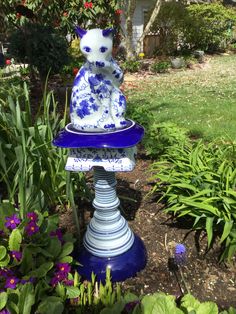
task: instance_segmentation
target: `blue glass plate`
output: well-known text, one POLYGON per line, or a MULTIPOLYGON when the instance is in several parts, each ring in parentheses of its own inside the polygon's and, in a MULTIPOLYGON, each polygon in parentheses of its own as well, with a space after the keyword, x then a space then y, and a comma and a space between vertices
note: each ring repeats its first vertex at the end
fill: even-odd
POLYGON ((131 120, 127 120, 127 127, 113 131, 107 132, 89 132, 81 131, 74 129, 71 123, 59 132, 53 141, 53 145, 64 148, 123 148, 130 147, 134 146, 140 142, 143 137, 144 133, 144 128, 140 125, 131 120))

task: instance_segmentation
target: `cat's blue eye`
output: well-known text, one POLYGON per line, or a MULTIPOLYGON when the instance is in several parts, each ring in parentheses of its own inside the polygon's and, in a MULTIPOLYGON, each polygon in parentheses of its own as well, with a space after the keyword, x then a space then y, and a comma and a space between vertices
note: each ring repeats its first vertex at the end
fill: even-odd
POLYGON ((88 53, 91 51, 91 48, 87 46, 86 46, 82 48, 84 49, 84 51, 88 53))
POLYGON ((108 50, 108 48, 103 46, 100 48, 100 50, 103 54, 104 53, 108 50))

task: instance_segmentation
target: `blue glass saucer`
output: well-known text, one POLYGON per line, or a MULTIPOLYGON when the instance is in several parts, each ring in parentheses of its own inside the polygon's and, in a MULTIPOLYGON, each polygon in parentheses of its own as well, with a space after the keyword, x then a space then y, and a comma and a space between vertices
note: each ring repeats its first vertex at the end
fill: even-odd
POLYGON ((114 131, 98 132, 89 132, 81 131, 74 129, 72 123, 69 124, 63 129, 59 132, 53 141, 53 145, 64 148, 123 148, 130 147, 134 146, 139 143, 144 135, 144 128, 140 125, 129 119, 128 118, 126 127, 122 129, 118 129, 114 131))
POLYGON ((133 277, 146 266, 147 260, 147 252, 142 240, 135 234, 135 239, 133 244, 131 248, 126 252, 120 255, 108 258, 94 256, 83 247, 78 252, 74 252, 74 258, 82 265, 77 267, 77 270, 80 276, 84 279, 91 280, 91 275, 93 271, 96 275, 96 279, 99 283, 99 281, 105 282, 106 276, 106 268, 109 267, 111 271, 111 278, 112 282, 118 282, 126 280, 128 278, 133 277))

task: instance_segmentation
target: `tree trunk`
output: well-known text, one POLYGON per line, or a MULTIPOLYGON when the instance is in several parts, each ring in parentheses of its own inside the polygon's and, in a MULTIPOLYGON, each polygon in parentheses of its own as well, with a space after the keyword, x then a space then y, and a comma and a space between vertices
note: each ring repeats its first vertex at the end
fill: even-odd
POLYGON ((126 56, 128 60, 129 60, 133 59, 135 55, 134 52, 133 41, 132 43, 133 37, 133 17, 136 6, 136 0, 128 0, 127 10, 126 19, 126 50, 127 54, 126 56))
POLYGON ((157 0, 155 6, 148 22, 142 34, 137 43, 136 50, 136 54, 139 54, 143 49, 143 41, 145 37, 149 32, 155 20, 159 13, 162 1, 163 0, 157 0))

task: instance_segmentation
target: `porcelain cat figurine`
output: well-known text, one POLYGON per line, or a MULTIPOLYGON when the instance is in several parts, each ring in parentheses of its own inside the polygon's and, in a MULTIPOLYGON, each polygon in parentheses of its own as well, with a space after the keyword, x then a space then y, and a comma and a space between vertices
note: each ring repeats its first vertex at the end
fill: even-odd
POLYGON ((123 74, 120 68, 112 57, 113 29, 107 29, 103 30, 99 29, 83 30, 77 26, 76 32, 81 39, 80 44, 80 49, 86 58, 86 62, 81 68, 75 78, 73 86, 70 107, 70 116, 73 127, 78 130, 93 132, 111 131, 125 127, 127 123, 124 117, 126 106, 126 100, 119 88, 123 80, 123 74))

